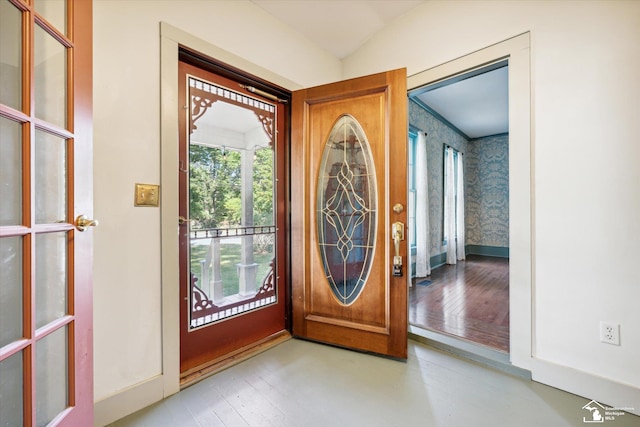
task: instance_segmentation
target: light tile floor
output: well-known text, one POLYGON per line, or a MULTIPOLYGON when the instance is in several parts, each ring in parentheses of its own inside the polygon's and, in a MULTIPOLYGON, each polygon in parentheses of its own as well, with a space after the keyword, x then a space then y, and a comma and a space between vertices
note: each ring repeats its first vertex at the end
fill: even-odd
MULTIPOLYGON (((246 361, 200 382, 165 400, 131 415, 111 425, 115 427, 136 426, 290 426, 294 427, 359 426, 417 426, 472 427, 585 426, 583 419, 589 412, 581 408, 590 400, 537 383, 503 373, 409 340, 409 359, 406 363, 318 344, 292 339, 246 361)), ((640 417, 626 414, 604 424, 613 427, 640 426, 640 417)))

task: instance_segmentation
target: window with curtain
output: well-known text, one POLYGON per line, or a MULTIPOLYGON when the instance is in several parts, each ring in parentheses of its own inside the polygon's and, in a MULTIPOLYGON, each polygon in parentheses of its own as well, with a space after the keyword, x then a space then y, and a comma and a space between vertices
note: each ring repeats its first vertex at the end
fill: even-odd
POLYGON ((447 147, 445 151, 444 190, 444 239, 447 245, 446 258, 446 264, 456 264, 458 260, 465 260, 465 232, 464 209, 464 184, 463 161, 463 154, 450 147, 447 147))
POLYGON ((430 232, 429 217, 427 152, 426 133, 419 131, 410 133, 410 146, 409 185, 410 189, 409 198, 409 225, 411 232, 411 251, 415 261, 415 268, 412 275, 416 277, 425 277, 431 274, 430 253, 430 232))
POLYGON ((408 168, 408 204, 409 202, 408 219, 409 223, 408 225, 411 255, 415 255, 417 237, 415 224, 416 206, 416 181, 415 158, 415 154, 417 139, 417 133, 412 131, 409 133, 408 168))

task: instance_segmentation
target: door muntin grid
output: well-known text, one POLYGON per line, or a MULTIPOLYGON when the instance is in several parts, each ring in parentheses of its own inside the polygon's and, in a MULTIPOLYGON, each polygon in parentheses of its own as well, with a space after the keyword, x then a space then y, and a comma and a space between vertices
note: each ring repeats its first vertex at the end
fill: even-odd
POLYGON ((67 28, 66 19, 77 23, 91 11, 84 7, 66 9, 71 0, 39 1, 34 11, 33 2, 0 0, 0 60, 2 80, 0 89, 0 197, 0 231, 0 324, 8 323, 8 332, 0 334, 0 425, 43 425, 86 416, 88 399, 80 394, 90 381, 77 373, 87 365, 74 352, 80 342, 77 337, 78 331, 84 330, 86 317, 76 315, 76 289, 81 287, 74 277, 74 240, 71 221, 73 201, 74 144, 86 142, 75 133, 86 124, 86 120, 76 120, 74 101, 86 95, 87 85, 74 86, 73 77, 87 66, 80 61, 86 54, 83 32, 67 28))

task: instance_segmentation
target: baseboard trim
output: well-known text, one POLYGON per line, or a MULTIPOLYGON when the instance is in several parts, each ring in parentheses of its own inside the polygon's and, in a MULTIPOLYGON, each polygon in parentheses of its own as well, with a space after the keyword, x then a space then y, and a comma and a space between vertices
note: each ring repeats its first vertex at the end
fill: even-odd
POLYGON ((94 403, 94 425, 100 427, 107 425, 127 416, 159 401, 163 399, 163 375, 159 375, 130 387, 99 401, 94 403))
POLYGON ((586 405, 590 400, 594 400, 609 407, 622 409, 631 414, 640 415, 640 389, 635 387, 610 380, 569 367, 560 365, 534 357, 532 361, 532 380, 584 397, 586 405))
POLYGON ((466 245, 465 248, 466 254, 471 255, 477 255, 493 257, 505 258, 509 258, 509 247, 502 247, 479 245, 466 245))
POLYGON ((446 262, 446 253, 442 253, 430 257, 430 261, 431 267, 432 270, 445 264, 446 262))
MULTIPOLYGON (((162 374, 139 383, 94 403, 94 426, 103 427, 160 401, 164 398, 164 378, 162 374)), ((201 371, 190 372, 187 379, 183 378, 180 385, 182 389, 231 366, 232 366, 291 338, 289 331, 282 331, 266 338, 228 357, 224 360, 220 360, 206 367, 201 367, 201 371)))

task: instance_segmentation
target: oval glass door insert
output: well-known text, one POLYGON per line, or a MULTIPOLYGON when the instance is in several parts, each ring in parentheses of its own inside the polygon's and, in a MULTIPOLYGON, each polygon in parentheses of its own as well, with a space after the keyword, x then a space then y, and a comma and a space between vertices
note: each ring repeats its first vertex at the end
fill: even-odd
POLYGON ((316 202, 316 214, 318 243, 324 270, 333 294, 342 305, 352 305, 364 289, 371 267, 376 236, 377 208, 375 170, 370 146, 362 128, 355 118, 349 115, 342 115, 336 121, 325 144, 319 171, 316 202))

